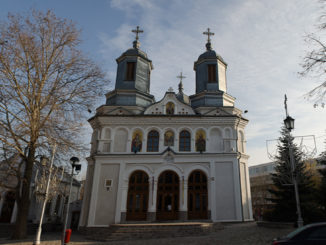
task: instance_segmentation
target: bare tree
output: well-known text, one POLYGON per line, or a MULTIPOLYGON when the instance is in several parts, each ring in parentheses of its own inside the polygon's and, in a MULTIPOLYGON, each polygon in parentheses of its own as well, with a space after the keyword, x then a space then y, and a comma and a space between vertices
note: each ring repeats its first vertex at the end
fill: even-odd
POLYGON ((303 71, 299 73, 303 76, 311 75, 321 83, 314 88, 305 95, 306 99, 314 101, 314 106, 320 105, 323 107, 325 106, 326 92, 326 41, 325 37, 326 27, 326 13, 325 8, 326 0, 320 0, 320 3, 322 6, 323 11, 319 19, 318 31, 307 36, 305 41, 312 46, 312 50, 306 53, 306 54, 301 65, 303 69, 303 71))
POLYGON ((83 141, 80 136, 87 110, 92 107, 94 100, 103 94, 104 74, 97 65, 83 55, 78 48, 80 41, 79 37, 80 32, 70 20, 57 18, 51 10, 45 13, 34 10, 27 16, 9 14, 7 22, 0 23, 0 141, 3 146, 2 156, 7 150, 19 155, 20 163, 12 166, 21 166, 15 173, 18 179, 15 188, 18 213, 13 238, 19 239, 26 236, 27 219, 30 202, 30 187, 33 165, 38 155, 48 154, 49 141, 55 141, 58 146, 58 151, 65 152, 70 149, 77 151, 84 149, 83 141))

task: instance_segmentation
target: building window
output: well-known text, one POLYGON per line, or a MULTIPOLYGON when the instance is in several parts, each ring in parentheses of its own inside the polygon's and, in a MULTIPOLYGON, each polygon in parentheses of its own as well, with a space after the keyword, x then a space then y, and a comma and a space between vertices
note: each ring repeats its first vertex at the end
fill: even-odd
POLYGON ((157 131, 153 130, 148 133, 147 144, 147 151, 150 152, 158 152, 159 150, 159 133, 157 131))
POLYGON ((179 151, 190 151, 191 147, 190 146, 191 139, 190 137, 190 133, 188 131, 184 130, 180 132, 179 137, 179 151))
POLYGON ((208 82, 216 82, 216 65, 214 64, 209 64, 208 67, 208 82))
POLYGON ((134 81, 135 79, 135 69, 136 63, 134 62, 127 62, 127 66, 125 80, 128 81, 134 81))

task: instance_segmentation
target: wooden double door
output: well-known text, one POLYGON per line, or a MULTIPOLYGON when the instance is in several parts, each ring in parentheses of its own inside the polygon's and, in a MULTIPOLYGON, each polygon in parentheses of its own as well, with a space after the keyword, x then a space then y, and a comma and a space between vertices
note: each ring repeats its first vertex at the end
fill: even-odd
POLYGON ((126 220, 140 221, 148 219, 147 218, 148 203, 149 189, 149 180, 148 176, 145 172, 141 171, 136 171, 130 176, 129 181, 128 192, 127 205, 127 209, 126 220))
POLYGON ((172 171, 165 171, 160 175, 158 180, 157 195, 156 220, 177 220, 179 211, 179 179, 178 175, 172 171))
POLYGON ((188 219, 208 219, 208 205, 207 184, 207 179, 206 175, 202 171, 196 170, 191 173, 188 179, 188 219))

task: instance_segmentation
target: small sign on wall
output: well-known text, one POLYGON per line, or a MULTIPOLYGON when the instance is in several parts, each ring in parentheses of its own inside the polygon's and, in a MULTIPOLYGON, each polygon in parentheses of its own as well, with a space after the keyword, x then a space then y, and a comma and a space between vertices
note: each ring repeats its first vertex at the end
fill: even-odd
POLYGON ((105 179, 105 187, 107 191, 111 191, 112 190, 112 186, 113 180, 111 179, 105 179))

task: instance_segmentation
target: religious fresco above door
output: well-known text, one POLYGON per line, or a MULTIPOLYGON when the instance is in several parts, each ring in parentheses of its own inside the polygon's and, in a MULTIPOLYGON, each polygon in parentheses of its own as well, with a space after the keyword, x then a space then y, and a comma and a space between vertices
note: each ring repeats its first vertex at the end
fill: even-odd
POLYGON ((196 150, 197 152, 201 152, 206 151, 206 135, 204 131, 202 130, 198 130, 196 133, 196 150))
POLYGON ((174 146, 174 133, 171 131, 167 131, 166 133, 165 131, 164 138, 164 146, 174 146))
POLYGON ((141 152, 142 148, 142 142, 143 136, 141 131, 139 130, 135 130, 137 131, 134 131, 132 138, 131 151, 136 153, 137 152, 141 152))

